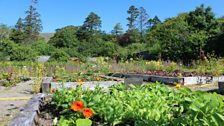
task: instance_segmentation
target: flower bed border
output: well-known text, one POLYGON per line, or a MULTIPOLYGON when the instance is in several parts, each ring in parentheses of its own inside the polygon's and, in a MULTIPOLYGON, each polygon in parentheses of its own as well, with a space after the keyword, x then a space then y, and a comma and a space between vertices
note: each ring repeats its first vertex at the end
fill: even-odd
POLYGON ((112 75, 113 77, 128 78, 135 78, 135 77, 139 78, 139 77, 143 78, 143 81, 152 82, 157 82, 155 81, 161 82, 166 84, 183 83, 185 84, 183 85, 187 85, 202 84, 209 84, 214 83, 220 81, 224 81, 224 76, 214 77, 216 76, 207 76, 209 77, 203 76, 187 77, 178 77, 162 76, 149 75, 143 74, 132 74, 120 73, 116 73, 112 75))
POLYGON ((38 114, 40 113, 39 108, 40 110, 40 106, 45 97, 45 94, 39 93, 40 94, 36 94, 25 104, 27 105, 23 106, 20 110, 20 113, 10 122, 8 126, 36 126, 36 125, 38 122, 38 117, 39 119, 38 114))
POLYGON ((69 88, 74 88, 79 85, 80 87, 81 85, 84 90, 87 89, 94 89, 98 83, 100 87, 106 88, 115 84, 117 84, 124 83, 123 79, 122 79, 118 81, 93 81, 85 82, 84 84, 80 85, 80 82, 52 82, 53 78, 52 77, 48 77, 44 79, 41 85, 41 92, 46 94, 51 93, 51 90, 52 88, 57 89, 61 89, 62 87, 69 88))

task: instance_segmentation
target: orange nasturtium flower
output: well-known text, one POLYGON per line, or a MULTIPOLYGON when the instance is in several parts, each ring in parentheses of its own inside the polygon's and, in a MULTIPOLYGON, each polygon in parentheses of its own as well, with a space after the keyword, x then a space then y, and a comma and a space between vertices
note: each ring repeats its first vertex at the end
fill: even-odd
POLYGON ((56 76, 55 81, 60 81, 61 80, 58 76, 57 78, 56 76))
POLYGON ((80 101, 76 101, 71 105, 71 109, 74 111, 80 111, 84 109, 84 102, 80 101))
POLYGON ((51 90, 49 90, 53 93, 56 92, 56 88, 51 88, 51 90))
POLYGON ((97 81, 101 81, 103 79, 101 77, 97 77, 96 80, 97 81))
POLYGON ((95 113, 89 108, 85 108, 83 111, 83 115, 87 118, 89 118, 95 113))
POLYGON ((176 84, 176 86, 175 86, 177 89, 181 87, 181 84, 176 84))

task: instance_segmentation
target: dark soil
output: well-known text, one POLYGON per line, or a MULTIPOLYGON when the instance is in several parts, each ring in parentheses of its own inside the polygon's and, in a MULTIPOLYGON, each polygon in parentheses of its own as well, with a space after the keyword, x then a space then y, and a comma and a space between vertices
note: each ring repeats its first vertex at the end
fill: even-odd
POLYGON ((200 76, 211 76, 213 75, 209 73, 203 74, 205 75, 201 74, 200 74, 196 72, 185 72, 178 70, 172 71, 174 72, 170 72, 160 70, 156 71, 145 71, 147 72, 143 71, 134 71, 129 73, 142 74, 151 75, 160 76, 164 76, 179 77, 185 77, 200 76))
POLYGON ((41 126, 53 126, 53 121, 57 114, 55 111, 55 110, 54 106, 50 104, 51 100, 51 96, 47 96, 44 101, 40 107, 40 113, 38 117, 38 122, 36 122, 36 125, 41 126))

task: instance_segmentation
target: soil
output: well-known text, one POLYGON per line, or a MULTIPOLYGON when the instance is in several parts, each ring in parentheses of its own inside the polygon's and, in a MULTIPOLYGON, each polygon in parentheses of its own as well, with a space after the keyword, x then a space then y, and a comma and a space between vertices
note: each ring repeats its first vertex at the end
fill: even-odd
MULTIPOLYGON (((161 76, 165 76, 178 77, 180 76, 185 77, 200 76, 201 76, 203 75, 196 72, 185 72, 178 70, 172 71, 174 72, 170 72, 159 70, 157 71, 146 71, 148 72, 142 71, 134 71, 129 73, 142 74, 150 75, 161 76)), ((207 73, 202 76, 212 76, 211 74, 207 73)))
POLYGON ((4 98, 5 99, 0 99, 0 111, 1 109, 0 116, 0 126, 4 126, 8 124, 19 112, 20 108, 26 104, 29 99, 25 100, 19 100, 15 98, 27 98, 32 97, 33 93, 33 82, 32 80, 28 80, 30 81, 22 82, 13 87, 8 87, 8 88, 1 86, 0 87, 0 98, 4 98), (10 99, 11 98, 13 99, 10 99))
POLYGON ((49 95, 47 96, 46 96, 44 101, 43 102, 40 107, 40 113, 38 117, 39 117, 38 121, 36 125, 41 126, 51 126, 53 125, 53 121, 57 115, 59 115, 55 108, 56 107, 50 104, 51 100, 52 102, 52 97, 53 96, 49 95))

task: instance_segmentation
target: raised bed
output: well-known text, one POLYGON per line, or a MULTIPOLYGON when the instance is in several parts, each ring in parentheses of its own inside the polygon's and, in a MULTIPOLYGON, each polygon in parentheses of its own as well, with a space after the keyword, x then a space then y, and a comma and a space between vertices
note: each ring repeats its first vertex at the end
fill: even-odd
POLYGON ((224 81, 219 81, 218 84, 219 90, 220 92, 224 92, 224 81))
POLYGON ((80 85, 80 82, 53 82, 52 76, 48 78, 44 79, 42 83, 41 90, 44 93, 50 93, 50 90, 53 88, 57 90, 59 90, 63 88, 76 88, 77 86, 81 86, 84 90, 88 89, 93 90, 98 84, 99 86, 100 87, 107 88, 113 85, 118 84, 124 83, 123 79, 118 80, 114 81, 92 81, 84 82, 84 84, 80 85))
POLYGON ((140 74, 131 74, 121 73, 117 73, 112 75, 113 77, 130 78, 143 78, 143 81, 152 82, 158 82, 156 81, 163 83, 170 84, 179 83, 183 83, 185 85, 202 84, 208 84, 217 83, 219 81, 224 81, 224 76, 216 77, 210 76, 206 77, 208 76, 203 76, 187 77, 179 77, 163 76, 152 75, 140 74))
POLYGON ((29 100, 25 106, 20 109, 20 112, 17 117, 12 120, 8 126, 36 126, 39 120, 38 119, 38 114, 40 113, 39 109, 41 104, 44 99, 45 95, 40 93, 35 95, 29 100))
MULTIPOLYGON (((42 103, 46 101, 46 97, 50 96, 49 95, 43 94, 37 94, 39 95, 35 95, 23 108, 22 110, 21 108, 21 113, 11 122, 9 126, 27 126, 42 125, 46 126, 47 125, 53 125, 53 120, 56 119, 55 116, 50 117, 50 121, 47 123, 42 123, 41 110, 40 108, 44 106, 41 105, 43 105, 42 103)), ((149 100, 149 101, 154 100, 156 101, 150 103, 150 104, 154 104, 154 102, 157 102, 157 98, 149 100)), ((163 87, 161 87, 157 89, 157 87, 154 87, 153 90, 158 90, 161 88, 166 89, 163 87)), ((174 95, 183 96, 177 94, 183 94, 182 92, 178 92, 174 95)), ((210 111, 206 111, 207 114, 208 112, 208 117, 210 117, 210 111)), ((174 100, 175 103, 171 103, 174 105, 176 105, 176 101, 176 100, 180 100, 177 98, 178 99, 174 100)), ((157 92, 151 91, 151 92, 155 97, 155 93, 157 92)), ((206 99, 205 97, 200 103, 203 103, 203 100, 207 100, 206 99)), ((191 107, 185 106, 189 109, 191 109, 191 107)), ((193 98, 197 99, 201 98, 194 97, 193 98)), ((190 92, 185 93, 188 94, 192 92, 190 92)), ((194 102, 188 105, 194 104, 194 102)), ((164 95, 158 94, 159 95, 163 96, 164 95)), ((180 99, 184 101, 185 99, 184 99, 180 99)), ((166 96, 166 93, 163 94, 166 96)), ((186 99, 186 102, 187 100, 189 100, 190 99, 186 99)), ((194 101, 198 101, 200 100, 196 100, 194 101)), ((153 116, 150 118, 154 118, 153 116)), ((223 123, 223 121, 219 123, 223 123)), ((135 110, 139 110, 139 107, 138 109, 135 110)), ((168 91, 167 90, 163 90, 166 91, 168 91)), ((139 94, 135 95, 138 96, 138 95, 139 94)), ((161 100, 160 98, 159 102, 161 100)), ((179 103, 182 104, 182 102, 179 103)), ((157 110, 157 108, 154 109, 157 110)), ((224 115, 222 114, 221 114, 222 116, 224 115)), ((167 89, 169 90, 171 89, 167 89)), ((132 93, 134 93, 133 91, 132 93)), ((139 93, 141 93, 140 91, 139 93)), ((171 93, 170 91, 169 93, 171 93)), ((147 92, 146 94, 148 94, 147 92)), ((211 95, 213 95, 212 93, 211 95)), ((171 97, 173 97, 172 95, 171 97)), ((210 98, 209 96, 208 98, 210 98)), ((188 102, 185 103, 188 103, 189 101, 188 102)), ((44 107, 46 107, 45 105, 44 107)), ((124 109, 126 109, 125 107, 124 109)), ((199 109, 201 109, 200 107, 199 109)), ((194 114, 193 112, 192 114, 194 114)), ((56 116, 58 116, 57 114, 56 116)), ((186 121, 185 123, 187 123, 186 121)), ((122 101, 121 102, 122 104, 122 101)), ((207 105, 207 102, 206 103, 207 105)), ((115 109, 116 111, 116 108, 115 109)))

